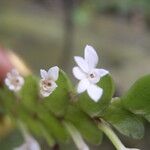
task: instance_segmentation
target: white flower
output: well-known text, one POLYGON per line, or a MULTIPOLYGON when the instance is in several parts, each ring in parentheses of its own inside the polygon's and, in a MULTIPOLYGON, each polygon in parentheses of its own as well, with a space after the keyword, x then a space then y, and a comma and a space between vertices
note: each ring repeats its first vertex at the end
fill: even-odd
POLYGON ((31 136, 28 134, 26 134, 25 137, 25 141, 21 146, 14 149, 15 150, 41 150, 39 143, 31 136))
POLYGON ((48 70, 48 72, 43 69, 40 70, 41 77, 42 79, 40 81, 40 93, 43 97, 47 97, 57 88, 57 84, 54 82, 58 79, 59 73, 59 68, 56 66, 53 67, 48 70))
POLYGON ((7 77, 5 79, 5 83, 9 89, 16 92, 20 90, 22 87, 24 83, 24 79, 19 73, 16 69, 12 69, 11 72, 7 73, 7 77))
POLYGON ((107 70, 101 69, 96 68, 97 63, 98 65, 98 60, 99 60, 98 56, 96 52, 92 46, 87 45, 85 48, 84 54, 84 58, 77 56, 74 57, 75 61, 76 62, 78 66, 74 67, 73 69, 73 73, 76 78, 80 81, 77 87, 77 92, 79 93, 83 93, 81 92, 87 91, 88 95, 95 101, 97 102, 101 97, 103 93, 103 89, 96 85, 100 80, 101 78, 102 77, 109 73, 107 70))

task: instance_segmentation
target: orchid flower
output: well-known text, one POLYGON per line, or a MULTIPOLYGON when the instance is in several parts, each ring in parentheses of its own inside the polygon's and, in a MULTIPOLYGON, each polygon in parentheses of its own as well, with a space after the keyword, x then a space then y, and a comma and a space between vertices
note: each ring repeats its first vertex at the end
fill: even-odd
POLYGON ((40 92, 43 97, 48 97, 57 87, 57 85, 55 81, 58 79, 59 73, 59 68, 56 66, 55 66, 51 68, 47 71, 43 69, 40 70, 41 77, 42 79, 40 81, 40 92))
POLYGON ((11 72, 7 73, 7 77, 5 78, 5 82, 6 86, 10 89, 9 90, 17 92, 18 91, 21 89, 24 83, 24 79, 19 73, 16 69, 12 69, 11 72))
POLYGON ((77 88, 77 92, 79 93, 83 93, 81 92, 87 91, 88 94, 91 98, 92 99, 97 102, 101 97, 103 93, 103 89, 96 85, 100 80, 101 78, 102 77, 109 73, 107 70, 103 69, 96 68, 99 59, 97 54, 93 47, 88 45, 85 48, 84 54, 84 58, 77 56, 74 57, 74 59, 78 66, 75 66, 73 69, 73 75, 79 80, 80 80, 78 85, 77 88))

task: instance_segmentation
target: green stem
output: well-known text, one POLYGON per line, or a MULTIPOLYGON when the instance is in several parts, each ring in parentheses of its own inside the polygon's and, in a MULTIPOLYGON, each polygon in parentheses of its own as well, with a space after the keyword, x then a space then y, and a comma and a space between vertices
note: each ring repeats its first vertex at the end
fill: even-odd
POLYGON ((99 129, 101 129, 106 135, 110 140, 116 148, 118 150, 122 150, 126 149, 124 145, 122 143, 118 137, 110 127, 109 125, 102 121, 102 122, 98 124, 99 129))
POLYGON ((67 130, 70 134, 74 142, 79 150, 89 150, 89 148, 82 138, 81 134, 79 132, 71 123, 67 122, 64 121, 63 123, 65 126, 67 130))

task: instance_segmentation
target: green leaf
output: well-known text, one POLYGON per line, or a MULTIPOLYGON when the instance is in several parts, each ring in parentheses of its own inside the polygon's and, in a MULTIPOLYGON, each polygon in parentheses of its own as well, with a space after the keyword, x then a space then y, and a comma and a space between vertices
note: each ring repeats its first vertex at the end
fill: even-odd
POLYGON ((130 112, 124 108, 123 107, 121 102, 119 98, 116 98, 111 104, 103 117, 106 121, 113 125, 119 132, 127 136, 129 136, 133 138, 138 139, 142 138, 144 135, 144 127, 142 121, 134 114, 130 112))
POLYGON ((43 98, 43 103, 46 107, 47 108, 57 116, 59 116, 60 117, 64 115, 66 111, 70 100, 70 96, 73 89, 71 84, 68 78, 65 73, 61 70, 59 72, 59 77, 57 81, 56 82, 58 86, 55 90, 49 97, 45 98, 43 98))
POLYGON ((41 135, 43 136, 49 145, 51 147, 52 147, 56 144, 55 141, 52 136, 48 131, 47 133, 47 130, 44 125, 40 122, 39 121, 37 125, 42 133, 41 135))
POLYGON ((2 110, 1 108, 2 113, 7 113, 12 116, 12 115, 16 114, 17 106, 18 108, 17 101, 16 97, 14 93, 15 92, 10 91, 5 85, 3 88, 0 88, 0 96, 1 104, 2 110))
POLYGON ((100 81, 97 85, 103 89, 103 94, 101 98, 98 102, 94 102, 88 95, 86 92, 83 93, 79 95, 78 105, 87 113, 91 116, 95 116, 100 115, 106 110, 109 105, 109 104, 114 93, 114 83, 110 75, 105 75, 107 76, 102 77, 100 81))
POLYGON ((61 142, 65 142, 68 138, 68 133, 64 127, 61 122, 62 121, 58 119, 49 112, 47 112, 43 110, 44 111, 42 111, 38 113, 39 121, 44 125, 47 130, 47 132, 49 132, 57 141, 61 142))
POLYGON ((37 118, 35 118, 31 113, 27 112, 28 111, 22 108, 21 109, 19 112, 19 120, 20 120, 24 123, 27 128, 33 135, 41 137, 39 136, 41 136, 41 132, 38 126, 38 123, 37 118))
POLYGON ((24 142, 23 136, 22 138, 22 135, 19 130, 15 130, 12 132, 6 137, 2 139, 0 139, 0 149, 3 150, 15 150, 13 149, 19 146, 23 144, 22 143, 24 142))
POLYGON ((99 130, 94 122, 95 121, 91 119, 93 118, 91 118, 86 114, 80 110, 80 109, 73 106, 70 106, 69 108, 66 116, 65 119, 67 122, 71 122, 79 131, 85 139, 91 143, 95 144, 99 144, 101 142, 102 138, 102 132, 99 130))
POLYGON ((41 123, 43 122, 39 119, 37 114, 36 113, 35 111, 33 114, 30 112, 26 112, 28 111, 24 108, 25 109, 21 108, 21 110, 19 112, 19 120, 21 120, 21 121, 30 132, 31 133, 35 136, 37 137, 41 137, 44 138, 51 147, 54 146, 55 142, 50 132, 49 133, 49 129, 46 128, 48 127, 43 126, 45 125, 41 123))
POLYGON ((33 76, 29 76, 25 78, 25 83, 21 90, 19 94, 20 94, 19 97, 20 95, 20 100, 21 104, 30 110, 34 110, 37 108, 35 107, 38 102, 39 98, 38 97, 39 90, 37 78, 33 76))
POLYGON ((148 76, 145 76, 140 79, 133 84, 133 85, 128 91, 121 99, 123 103, 123 104, 127 109, 136 114, 138 114, 146 117, 147 119, 150 114, 150 75, 146 75, 148 76))
POLYGON ((144 116, 146 120, 150 122, 150 114, 144 116))

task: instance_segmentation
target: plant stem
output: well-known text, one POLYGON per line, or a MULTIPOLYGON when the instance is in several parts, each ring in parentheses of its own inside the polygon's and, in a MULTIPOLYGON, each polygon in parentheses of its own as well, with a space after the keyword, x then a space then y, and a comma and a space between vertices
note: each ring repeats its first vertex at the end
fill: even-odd
POLYGON ((124 145, 122 143, 118 137, 110 127, 108 124, 103 121, 102 122, 98 124, 99 129, 101 129, 103 131, 113 144, 117 150, 122 150, 126 149, 124 145))
POLYGON ((79 150, 91 150, 89 148, 82 138, 81 134, 79 132, 71 123, 67 122, 63 122, 66 128, 70 134, 75 144, 79 150))

